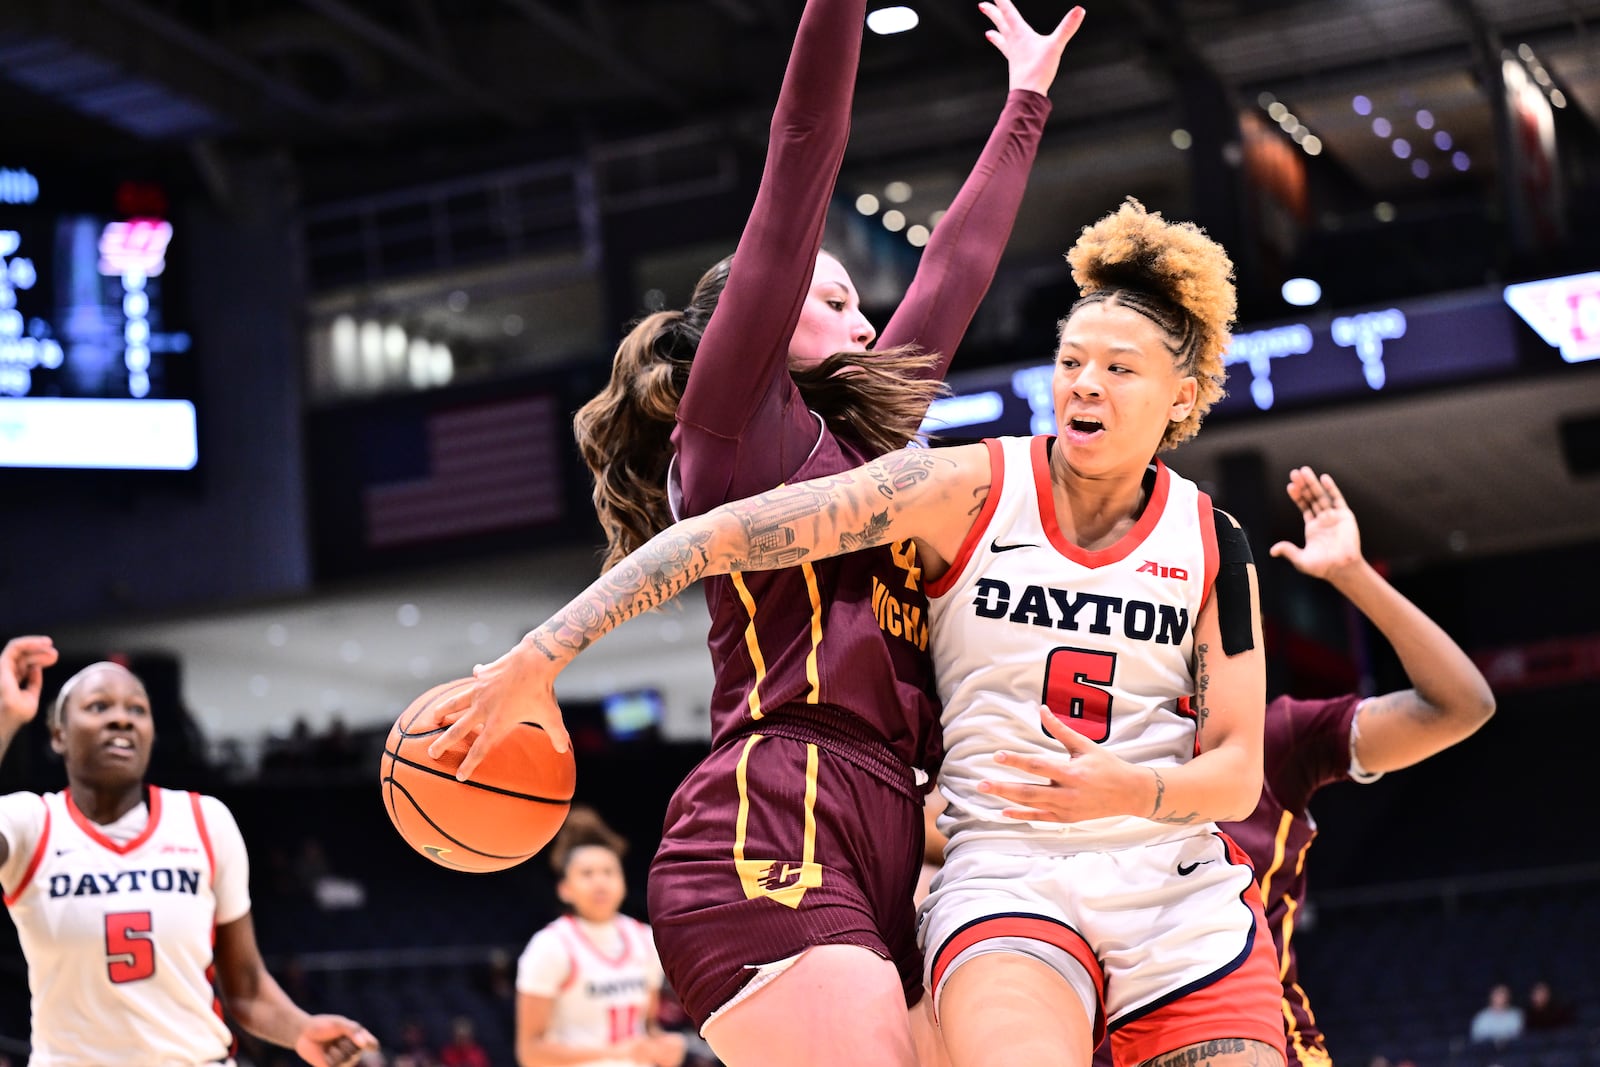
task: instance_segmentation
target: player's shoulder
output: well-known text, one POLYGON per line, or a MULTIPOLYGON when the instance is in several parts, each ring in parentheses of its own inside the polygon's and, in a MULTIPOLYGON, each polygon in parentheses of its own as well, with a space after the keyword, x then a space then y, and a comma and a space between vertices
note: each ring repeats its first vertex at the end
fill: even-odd
POLYGON ((1301 743, 1321 737, 1347 735, 1351 722, 1364 698, 1353 692, 1330 697, 1302 698, 1282 694, 1269 702, 1265 719, 1269 741, 1275 736, 1281 737, 1283 744, 1301 743))

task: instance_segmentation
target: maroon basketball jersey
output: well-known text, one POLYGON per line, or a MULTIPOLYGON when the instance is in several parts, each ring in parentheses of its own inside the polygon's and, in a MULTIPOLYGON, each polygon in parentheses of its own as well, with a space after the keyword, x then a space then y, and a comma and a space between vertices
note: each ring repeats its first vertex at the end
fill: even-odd
POLYGON ((1350 731, 1361 697, 1349 694, 1326 700, 1300 700, 1281 696, 1270 703, 1265 716, 1263 793, 1254 812, 1244 821, 1223 825, 1223 829, 1249 855, 1262 888, 1266 915, 1278 954, 1279 973, 1283 983, 1290 1066, 1323 1067, 1331 1062, 1306 994, 1299 982, 1292 940, 1296 919, 1306 897, 1306 857, 1318 830, 1307 809, 1311 797, 1324 785, 1347 779, 1351 770, 1350 731))

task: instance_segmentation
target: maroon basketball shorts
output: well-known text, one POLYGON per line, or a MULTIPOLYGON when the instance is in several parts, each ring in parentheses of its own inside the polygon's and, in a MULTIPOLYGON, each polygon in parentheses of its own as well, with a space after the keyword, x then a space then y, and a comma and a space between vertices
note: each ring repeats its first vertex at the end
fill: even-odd
POLYGON ((922 996, 922 977, 912 901, 923 853, 922 801, 910 770, 880 742, 839 722, 787 716, 779 711, 752 725, 749 732, 724 742, 686 778, 669 805, 661 845, 651 867, 648 891, 650 920, 667 979, 698 1028, 750 980, 759 966, 788 959, 817 944, 861 945, 896 964, 910 1006, 922 996))

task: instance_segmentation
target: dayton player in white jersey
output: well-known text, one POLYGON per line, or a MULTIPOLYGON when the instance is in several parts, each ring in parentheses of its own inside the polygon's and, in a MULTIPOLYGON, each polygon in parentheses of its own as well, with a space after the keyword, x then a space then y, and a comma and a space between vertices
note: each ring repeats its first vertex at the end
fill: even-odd
MULTIPOLYGON (((154 735, 148 697, 140 680, 119 664, 100 662, 65 682, 48 718, 52 745, 65 761, 68 787, 52 794, 13 793, 0 798, 0 882, 28 964, 32 1022, 31 1067, 193 1067, 227 1061, 233 1038, 222 1014, 224 1003, 242 1027, 267 1041, 294 1048, 310 1063, 332 1067, 352 1063, 377 1041, 358 1024, 337 1016, 310 1016, 294 1005, 266 971, 253 937, 245 846, 232 816, 216 798, 143 785, 154 735), (212 984, 220 978, 222 1000, 212 984)), ((48 637, 12 639, 0 654, 0 754, 37 711, 43 669, 58 658, 48 637)))
MULTIPOLYGON (((1192 225, 1168 223, 1132 200, 1084 231, 1068 256, 1082 296, 1062 321, 1052 389, 1059 436, 1039 442, 900 451, 848 472, 791 485, 684 520, 653 538, 478 675, 491 719, 561 728, 553 683, 570 659, 623 620, 656 606, 705 574, 780 568, 898 541, 908 590, 927 582, 950 598, 932 620, 942 632, 964 610, 994 626, 930 635, 933 650, 985 673, 974 693, 947 671, 952 823, 959 840, 928 901, 923 931, 944 1042, 955 1067, 1087 1066, 1101 1027, 1111 1029, 1118 1063, 1238 1067, 1283 1063, 1284 1037, 1272 949, 1250 873, 1211 825, 1247 815, 1261 791, 1265 675, 1253 564, 1237 523, 1209 521, 1198 494, 1151 458, 1188 438, 1220 394, 1235 299, 1227 254, 1192 225), (992 564, 1003 566, 1007 588, 978 585, 992 564), (988 670, 989 643, 1012 664, 988 670), (1016 531, 990 524, 1002 507, 1016 531), (981 710, 992 696, 1007 710, 981 710)), ((873 586, 829 592, 881 604, 880 627, 921 634, 928 621, 876 578, 873 586)))
POLYGON ((648 926, 619 912, 625 895, 621 858, 626 844, 587 807, 573 808, 551 848, 551 861, 559 877, 557 895, 573 912, 551 923, 533 936, 518 962, 517 1048, 520 1062, 578 1064, 618 1067, 647 1063, 675 1067, 684 1059, 685 1045, 680 1035, 662 1032, 655 1024, 664 976, 648 926))

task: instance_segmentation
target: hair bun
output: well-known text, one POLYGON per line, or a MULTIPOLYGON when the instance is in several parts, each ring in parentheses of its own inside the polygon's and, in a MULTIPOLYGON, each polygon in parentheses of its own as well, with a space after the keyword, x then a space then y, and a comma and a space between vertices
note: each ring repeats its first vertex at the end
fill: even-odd
POLYGON ((1224 249, 1193 223, 1166 221, 1159 212, 1148 212, 1138 200, 1129 196, 1117 211, 1086 227, 1066 257, 1082 296, 1104 289, 1131 289, 1152 295, 1186 310, 1204 330, 1210 344, 1224 343, 1236 313, 1237 301, 1233 280, 1233 265, 1224 249))

